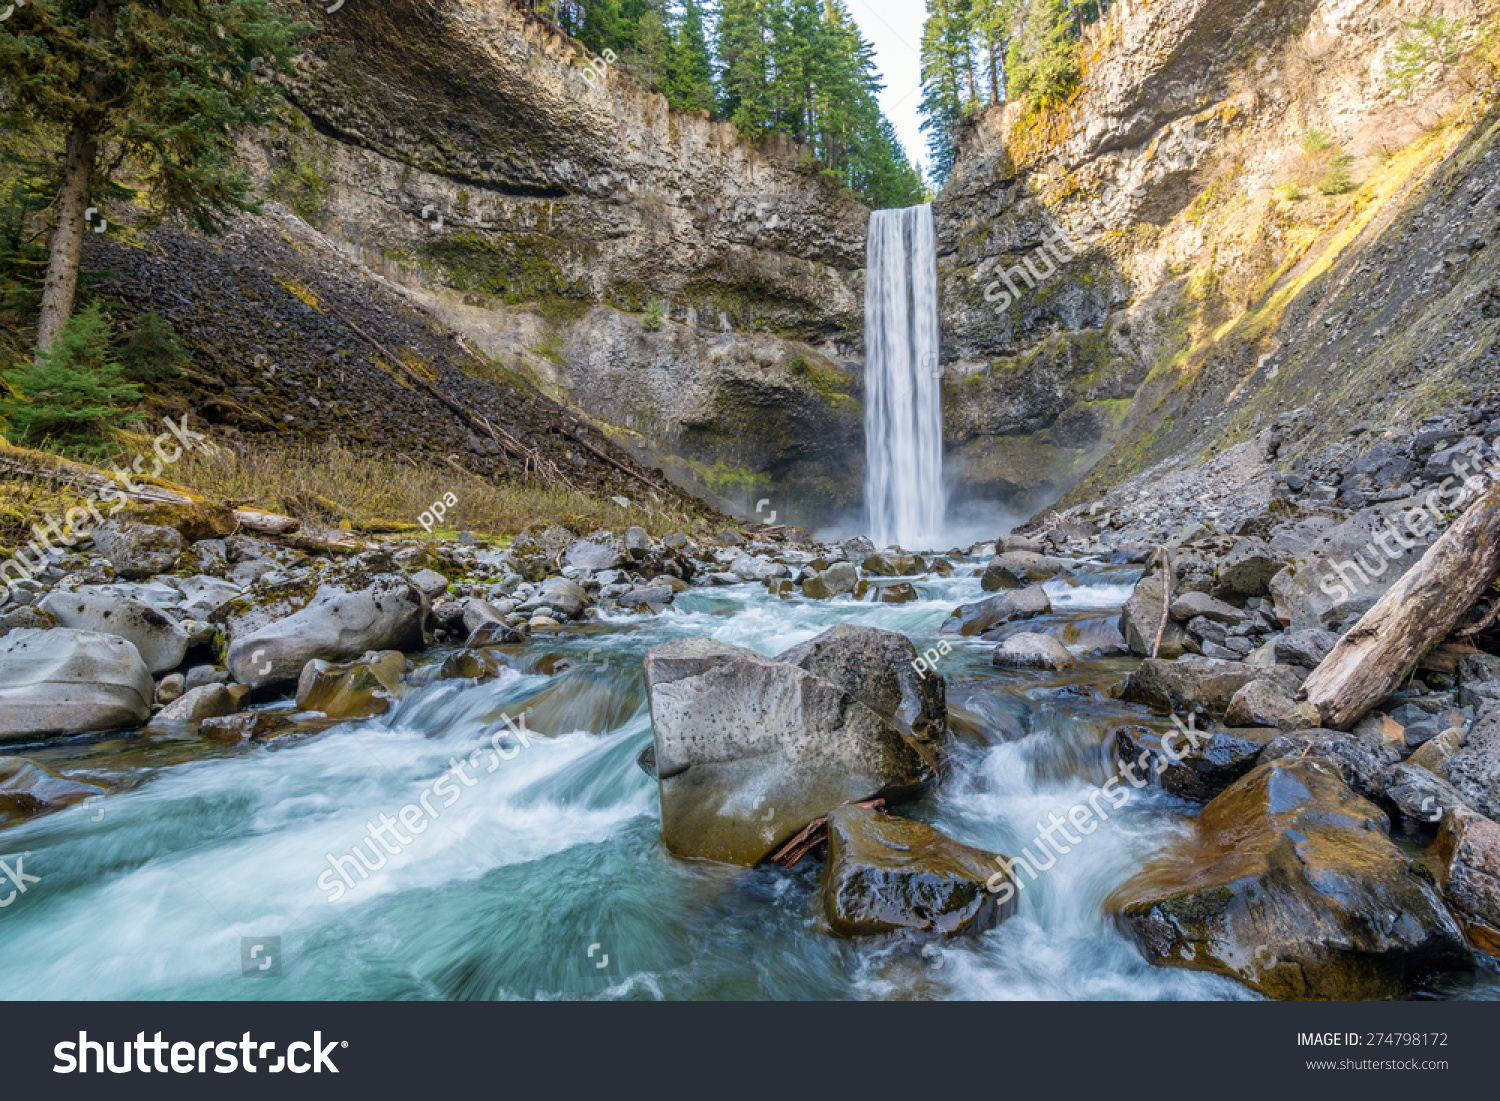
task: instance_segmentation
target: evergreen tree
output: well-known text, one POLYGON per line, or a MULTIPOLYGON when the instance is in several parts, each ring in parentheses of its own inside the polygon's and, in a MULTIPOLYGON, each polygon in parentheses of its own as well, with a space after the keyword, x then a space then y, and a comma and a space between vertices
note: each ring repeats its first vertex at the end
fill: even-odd
POLYGON ((57 157, 62 175, 38 325, 38 354, 50 348, 73 309, 90 196, 100 194, 119 171, 144 181, 153 221, 179 215, 211 233, 237 211, 253 208, 248 175, 234 165, 232 150, 235 132, 267 120, 277 94, 270 83, 250 78, 252 59, 262 58, 261 73, 289 65, 294 37, 308 27, 291 24, 273 11, 268 0, 157 0, 149 5, 127 0, 31 0, 0 27, 0 77, 6 85, 7 125, 44 123, 65 135, 57 157))
POLYGON ((703 9, 698 0, 683 0, 684 12, 675 32, 671 48, 668 98, 675 109, 699 112, 712 112, 715 105, 712 66, 708 48, 703 9))
POLYGON ((666 92, 668 88, 669 72, 669 44, 668 32, 660 12, 654 8, 649 8, 642 16, 637 25, 633 52, 629 53, 630 65, 637 79, 653 90, 666 92))
POLYGON ((124 368, 111 349, 112 327, 101 306, 96 304, 69 318, 48 350, 33 363, 8 372, 4 379, 13 396, 0 399, 0 417, 9 421, 12 438, 35 445, 49 441, 77 453, 96 454, 112 450, 106 431, 124 424, 133 416, 127 406, 140 400, 140 388, 126 379, 124 368))
POLYGON ((119 358, 129 379, 141 381, 157 381, 175 376, 192 358, 182 347, 170 323, 156 311, 147 311, 136 319, 130 335, 119 349, 119 358))

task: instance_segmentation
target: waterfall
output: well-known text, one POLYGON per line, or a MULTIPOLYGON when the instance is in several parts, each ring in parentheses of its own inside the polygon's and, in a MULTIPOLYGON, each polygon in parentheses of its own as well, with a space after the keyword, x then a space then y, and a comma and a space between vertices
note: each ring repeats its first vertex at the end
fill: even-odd
POLYGON ((930 204, 906 209, 873 212, 868 233, 866 305, 866 406, 865 425, 867 468, 865 495, 869 535, 878 547, 897 543, 912 549, 933 549, 941 538, 945 508, 942 480, 942 414, 940 388, 935 226, 930 204))

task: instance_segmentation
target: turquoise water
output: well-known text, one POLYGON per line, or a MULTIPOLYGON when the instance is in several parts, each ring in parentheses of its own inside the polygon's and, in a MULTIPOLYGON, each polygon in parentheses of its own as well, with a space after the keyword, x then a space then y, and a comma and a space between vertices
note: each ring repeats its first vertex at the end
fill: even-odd
MULTIPOLYGON (((774 654, 844 620, 900 631, 929 646, 950 608, 981 593, 968 577, 919 584, 922 600, 904 606, 774 600, 755 584, 684 595, 667 615, 615 620, 629 628, 530 644, 589 662, 554 678, 507 673, 488 685, 446 681, 412 691, 391 714, 306 737, 147 771, 132 789, 0 832, 0 860, 20 853, 38 882, 0 914, 0 987, 13 999, 503 999, 1242 998, 1248 993, 1230 980, 1148 965, 1104 917, 1102 901, 1187 823, 1193 808, 1164 796, 1141 796, 1023 892, 1017 917, 981 937, 945 946, 843 941, 823 931, 814 856, 793 869, 742 870, 674 860, 659 845, 656 785, 634 762, 651 738, 640 668, 645 649, 669 638, 700 634, 774 654), (455 760, 474 754, 473 782, 418 835, 336 901, 317 882, 336 857, 366 841, 366 823, 416 801, 455 760), (556 733, 493 755, 490 735, 501 717, 531 707, 532 726, 556 733), (281 977, 244 977, 240 953, 243 938, 281 938, 281 977)), ((906 811, 975 846, 1015 854, 1051 810, 1062 813, 1105 777, 1104 729, 1135 714, 1101 692, 1129 663, 1110 658, 1071 675, 1014 674, 987 666, 989 645, 964 641, 940 664, 965 733, 951 778, 934 798, 906 811)), ((1104 621, 1128 594, 1133 574, 1103 572, 1077 587, 1054 581, 1052 629, 1104 621)), ((1493 983, 1466 993, 1496 997, 1493 983)))

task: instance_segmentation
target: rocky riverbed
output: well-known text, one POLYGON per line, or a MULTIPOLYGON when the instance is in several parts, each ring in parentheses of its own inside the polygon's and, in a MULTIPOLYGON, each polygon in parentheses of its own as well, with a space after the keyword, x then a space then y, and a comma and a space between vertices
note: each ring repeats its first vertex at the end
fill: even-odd
POLYGON ((200 507, 110 524, 12 589, 0 609, 0 854, 24 858, 27 888, 0 917, 0 975, 38 996, 507 997, 1495 997, 1500 926, 1500 659, 1472 641, 1433 652, 1399 692, 1347 733, 1319 728, 1298 688, 1374 599, 1340 602, 1304 580, 1361 512, 1311 525, 1302 511, 1271 506, 1225 530, 1212 522, 1173 532, 1109 515, 1050 516, 1024 533, 937 554, 814 541, 796 528, 726 529, 713 541, 537 525, 509 544, 315 539, 274 517, 246 512, 216 532, 200 507), (235 966, 238 936, 282 936, 288 964, 279 987, 244 985, 235 966))

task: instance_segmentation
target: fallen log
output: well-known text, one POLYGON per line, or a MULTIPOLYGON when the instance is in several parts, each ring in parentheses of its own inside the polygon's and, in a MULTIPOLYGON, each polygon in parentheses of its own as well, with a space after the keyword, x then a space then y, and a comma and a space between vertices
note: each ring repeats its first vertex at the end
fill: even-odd
MULTIPOLYGON (((769 858, 771 862, 790 869, 805 856, 828 841, 827 816, 814 820, 769 858)), ((885 810, 885 802, 882 797, 853 804, 866 809, 885 810)), ((846 800, 843 806, 850 805, 846 800)))
POLYGON ((1494 486, 1478 500, 1362 618, 1306 680, 1299 697, 1317 709, 1323 728, 1347 730, 1374 707, 1387 698, 1430 650, 1448 636, 1500 572, 1500 486, 1494 486))

